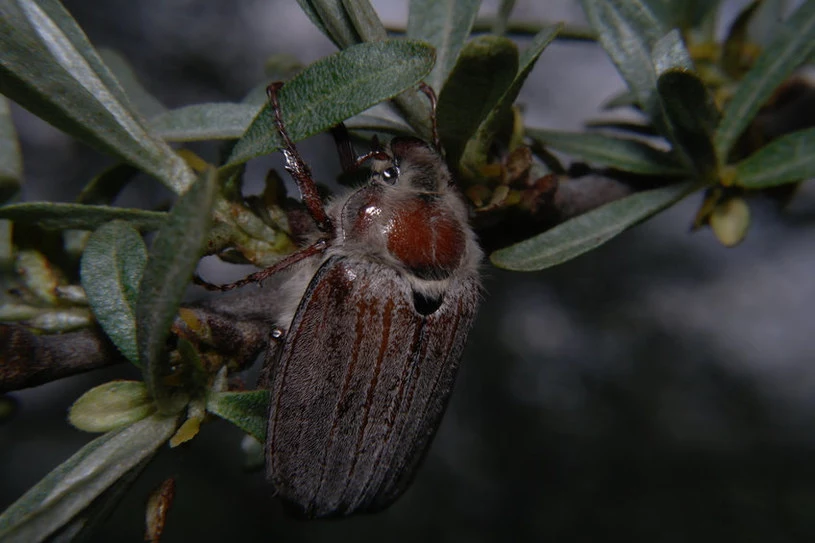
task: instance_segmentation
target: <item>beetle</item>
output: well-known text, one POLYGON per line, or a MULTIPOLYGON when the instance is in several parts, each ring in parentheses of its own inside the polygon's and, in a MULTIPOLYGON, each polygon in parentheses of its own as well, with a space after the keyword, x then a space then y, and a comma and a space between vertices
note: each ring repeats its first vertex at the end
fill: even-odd
POLYGON ((371 161, 369 181, 323 204, 309 170, 286 131, 277 94, 283 83, 273 83, 267 90, 278 131, 284 143, 285 166, 297 184, 319 234, 304 248, 270 268, 231 285, 236 286, 263 279, 284 269, 290 274, 280 288, 284 309, 273 332, 261 375, 261 386, 271 389, 266 446, 266 474, 281 499, 297 517, 318 518, 379 511, 392 504, 408 487, 431 442, 447 404, 468 333, 475 318, 480 298, 479 264, 483 256, 468 222, 468 207, 444 161, 435 128, 435 96, 428 86, 420 87, 431 98, 434 145, 414 137, 395 137, 387 144, 353 161, 352 168, 371 161))

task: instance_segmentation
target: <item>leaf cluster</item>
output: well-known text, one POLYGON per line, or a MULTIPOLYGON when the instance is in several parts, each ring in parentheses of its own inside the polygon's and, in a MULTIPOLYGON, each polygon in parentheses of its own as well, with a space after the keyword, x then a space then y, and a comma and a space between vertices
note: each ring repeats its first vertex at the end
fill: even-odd
MULTIPOLYGON (((0 173, 0 261, 3 268, 15 267, 16 296, 2 299, 0 319, 43 332, 87 331, 95 321, 124 358, 142 371, 144 383, 114 382, 91 390, 73 405, 70 421, 82 430, 107 432, 73 455, 0 516, 0 540, 41 541, 55 534, 84 535, 106 513, 159 448, 191 440, 210 413, 225 419, 263 441, 268 391, 228 391, 228 372, 242 365, 231 346, 216 357, 201 346, 215 339, 201 314, 180 305, 201 256, 214 253, 229 261, 270 265, 295 248, 297 235, 290 221, 278 178, 271 174, 261 198, 244 198, 241 191, 245 162, 281 148, 262 82, 239 103, 206 103, 169 110, 142 88, 123 59, 111 51, 97 51, 58 0, 0 0, 0 173), (23 176, 20 152, 7 98, 118 161, 89 182, 73 203, 15 201, 23 176), (142 172, 162 182, 176 197, 171 209, 129 209, 113 205, 118 193, 142 172), (206 161, 183 148, 189 141, 221 141, 219 159, 206 161), (149 247, 143 234, 154 233, 149 247)), ((356 135, 413 133, 432 138, 430 103, 416 88, 423 79, 438 92, 438 131, 449 164, 475 208, 476 223, 501 231, 507 217, 519 213, 537 225, 554 191, 577 176, 556 157, 566 155, 631 188, 629 196, 607 202, 491 254, 493 264, 513 270, 539 270, 575 258, 701 189, 707 194, 695 224, 710 224, 727 245, 742 239, 749 217, 742 195, 815 177, 815 127, 768 135, 754 121, 769 112, 797 68, 815 54, 815 0, 803 1, 763 47, 750 41, 747 27, 758 18, 777 16, 754 2, 733 22, 724 43, 713 40, 718 3, 645 0, 581 0, 591 28, 576 29, 557 24, 529 25, 510 20, 513 2, 502 2, 496 18, 478 20, 479 0, 411 0, 407 26, 396 31, 386 29, 368 0, 297 0, 307 16, 341 51, 305 67, 279 57, 270 62, 270 71, 287 80, 278 96, 291 139, 299 141, 346 121, 356 135), (605 49, 629 88, 608 102, 608 109, 633 109, 642 121, 598 121, 587 132, 571 133, 527 126, 515 100, 543 50, 556 38, 594 40, 605 49), (508 36, 515 31, 532 35, 523 48, 508 36)), ((233 322, 235 337, 254 333, 233 322)))

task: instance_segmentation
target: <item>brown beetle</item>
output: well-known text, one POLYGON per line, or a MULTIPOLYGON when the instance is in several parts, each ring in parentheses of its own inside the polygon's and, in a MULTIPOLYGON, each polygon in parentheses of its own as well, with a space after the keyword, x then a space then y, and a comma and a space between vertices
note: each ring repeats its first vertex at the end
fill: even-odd
MULTIPOLYGON (((300 187, 304 202, 320 233, 312 244, 278 264, 235 284, 239 286, 287 268, 292 272, 279 290, 286 308, 273 335, 278 347, 268 349, 261 385, 272 389, 266 445, 267 475, 282 499, 300 516, 314 518, 378 511, 388 506, 406 490, 430 444, 446 406, 466 340, 476 314, 480 296, 478 268, 482 255, 468 222, 468 210, 436 145, 411 137, 396 137, 386 146, 356 160, 354 165, 373 160, 368 183, 335 198, 324 207, 309 171, 286 132, 277 96, 280 82, 267 89, 278 129, 285 144, 286 167, 300 187)), ((433 105, 435 133, 435 96, 424 86, 433 105)))

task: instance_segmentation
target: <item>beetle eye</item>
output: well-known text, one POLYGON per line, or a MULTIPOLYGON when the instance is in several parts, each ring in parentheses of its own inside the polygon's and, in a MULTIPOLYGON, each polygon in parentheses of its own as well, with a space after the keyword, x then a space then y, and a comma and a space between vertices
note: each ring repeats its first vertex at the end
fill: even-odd
POLYGON ((381 175, 383 180, 387 183, 392 185, 396 183, 399 175, 399 171, 397 167, 393 166, 384 170, 381 175))

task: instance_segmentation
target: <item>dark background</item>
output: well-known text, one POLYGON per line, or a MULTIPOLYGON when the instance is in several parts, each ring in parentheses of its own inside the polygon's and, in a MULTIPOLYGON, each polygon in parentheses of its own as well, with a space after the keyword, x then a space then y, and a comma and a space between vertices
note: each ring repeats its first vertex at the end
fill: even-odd
MULTIPOLYGON (((708 231, 688 233, 698 195, 597 250, 557 268, 533 274, 507 273, 484 264, 486 295, 469 342, 452 402, 429 456, 414 485, 388 512, 340 521, 303 523, 286 518, 260 473, 242 470, 241 433, 223 421, 208 424, 190 445, 161 453, 95 540, 141 541, 144 502, 151 489, 167 476, 177 476, 177 493, 164 541, 527 541, 812 541, 815 537, 815 309, 815 226, 815 189, 806 184, 786 213, 761 200, 751 202, 754 223, 744 244, 724 250, 708 231)), ((234 2, 110 0, 65 2, 95 45, 113 47, 130 60, 145 86, 168 107, 208 101, 237 100, 264 80, 263 63, 269 55, 286 51, 308 63, 334 50, 291 1, 245 0, 234 2)), ((116 377, 139 378, 134 369, 116 368, 14 394, 20 405, 16 418, 0 425, 0 510, 91 438, 65 423, 66 408, 88 387, 116 377)), ((600 48, 590 44, 554 44, 543 55, 521 96, 530 125, 576 129, 622 84, 600 48)), ((28 199, 70 200, 90 177, 111 162, 16 107, 14 113, 24 151, 28 199)), ((518 2, 517 17, 582 22, 577 1, 518 2)), ((319 179, 331 179, 339 168, 328 138, 316 137, 301 147, 319 179)), ((406 2, 374 1, 386 22, 405 20, 406 2)), ((250 190, 258 190, 265 169, 281 164, 276 157, 255 162, 250 169, 250 190)), ((164 198, 155 183, 135 185, 123 198, 164 198)), ((728 2, 729 15, 745 2, 728 2)), ((485 2, 485 14, 498 2, 485 2)))

